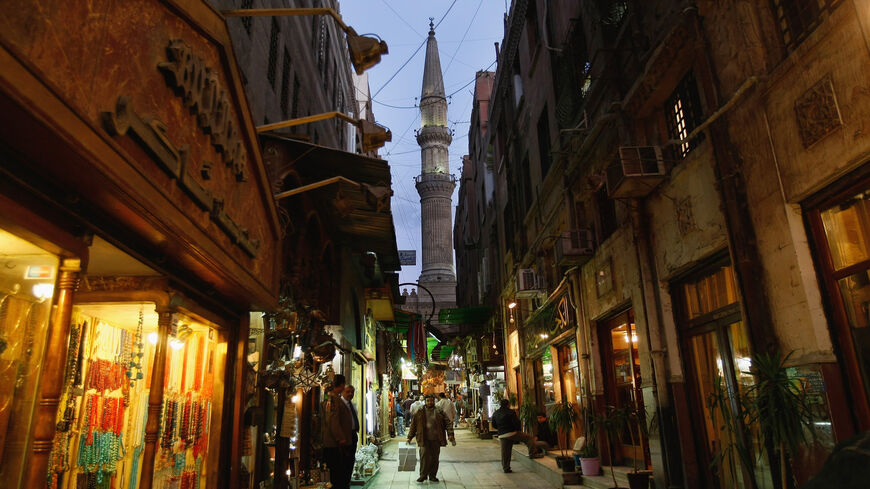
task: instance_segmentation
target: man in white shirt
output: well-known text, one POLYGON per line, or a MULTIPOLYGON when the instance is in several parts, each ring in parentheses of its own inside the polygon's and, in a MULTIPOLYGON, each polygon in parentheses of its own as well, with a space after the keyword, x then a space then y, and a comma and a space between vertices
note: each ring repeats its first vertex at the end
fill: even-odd
POLYGON ((451 399, 447 398, 446 394, 442 392, 439 395, 439 399, 435 407, 441 409, 449 419, 451 424, 453 424, 456 417, 456 412, 455 407, 451 399))
POLYGON ((414 416, 418 410, 424 406, 423 396, 421 394, 416 401, 411 405, 410 412, 411 418, 412 420, 414 416))

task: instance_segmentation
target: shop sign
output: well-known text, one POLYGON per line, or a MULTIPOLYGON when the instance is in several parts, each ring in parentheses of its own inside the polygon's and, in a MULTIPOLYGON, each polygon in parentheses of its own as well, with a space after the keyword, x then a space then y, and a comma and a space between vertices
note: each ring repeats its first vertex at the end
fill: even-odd
MULTIPOLYGON (((247 155, 232 113, 227 92, 220 84, 215 72, 204 66, 203 60, 192 53, 188 45, 178 40, 172 40, 168 46, 169 61, 158 64, 158 68, 164 73, 167 82, 195 115, 199 126, 205 134, 209 135, 212 144, 221 156, 223 164, 231 170, 237 182, 247 182, 247 155)), ((129 134, 202 210, 209 213, 211 220, 239 247, 252 258, 256 258, 261 242, 250 238, 249 231, 230 216, 225 208, 225 201, 199 182, 188 169, 188 149, 186 145, 176 147, 169 139, 169 131, 165 124, 156 118, 137 113, 128 96, 123 95, 118 98, 114 112, 102 112, 102 119, 107 131, 116 136, 129 134)), ((203 160, 199 177, 205 181, 211 180, 214 164, 203 160)))
POLYGON ((399 255, 400 265, 405 265, 412 266, 416 265, 416 250, 398 250, 399 255))

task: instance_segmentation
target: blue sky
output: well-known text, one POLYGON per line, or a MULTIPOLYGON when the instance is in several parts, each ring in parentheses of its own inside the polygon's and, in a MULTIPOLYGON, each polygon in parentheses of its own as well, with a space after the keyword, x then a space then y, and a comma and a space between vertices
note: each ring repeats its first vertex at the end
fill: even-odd
MULTIPOLYGON (((379 154, 391 164, 394 195, 392 206, 399 250, 417 249, 417 267, 404 266, 399 276, 402 282, 416 282, 419 277, 421 257, 420 202, 412 179, 420 173, 420 155, 414 131, 420 127, 419 111, 415 106, 420 96, 425 49, 424 43, 428 34, 430 16, 434 18, 446 93, 448 97, 448 113, 449 127, 454 130, 453 142, 450 147, 450 172, 459 177, 462 156, 468 153, 468 133, 475 73, 480 70, 495 71, 495 42, 501 42, 504 32, 504 14, 510 3, 503 0, 341 0, 340 11, 345 22, 361 34, 375 33, 388 43, 390 53, 382 58, 381 63, 367 71, 374 101, 373 110, 377 121, 391 129, 394 140, 385 146, 379 154)), ((456 198, 454 193, 454 215, 456 198)))

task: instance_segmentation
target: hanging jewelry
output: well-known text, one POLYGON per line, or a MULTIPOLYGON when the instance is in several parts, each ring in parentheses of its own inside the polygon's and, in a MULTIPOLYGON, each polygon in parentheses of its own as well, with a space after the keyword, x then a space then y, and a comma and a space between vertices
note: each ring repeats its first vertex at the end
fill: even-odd
POLYGON ((126 375, 130 381, 131 388, 137 380, 141 380, 144 376, 142 367, 144 346, 143 337, 144 315, 143 307, 140 307, 138 323, 134 339, 133 349, 129 361, 126 375))

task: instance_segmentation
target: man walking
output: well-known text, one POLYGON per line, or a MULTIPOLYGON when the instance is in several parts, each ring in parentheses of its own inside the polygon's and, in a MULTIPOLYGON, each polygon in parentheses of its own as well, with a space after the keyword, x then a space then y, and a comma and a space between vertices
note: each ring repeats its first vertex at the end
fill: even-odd
POLYGON ((422 394, 417 399, 411 406, 410 411, 410 415, 412 419, 419 410, 419 409, 423 407, 424 403, 422 394))
POLYGON ((341 396, 345 388, 345 376, 338 374, 334 376, 332 387, 329 392, 327 400, 323 403, 323 421, 322 425, 323 457, 330 472, 330 481, 334 489, 349 489, 349 475, 345 475, 346 467, 346 454, 351 448, 353 424, 352 414, 341 396))
POLYGON ((448 418, 451 424, 455 426, 454 423, 456 416, 456 411, 452 401, 443 392, 439 394, 439 399, 436 404, 436 407, 442 410, 448 418))
POLYGON ((349 449, 345 455, 345 474, 346 475, 348 487, 352 478, 353 469, 355 464, 355 456, 358 445, 359 431, 360 427, 359 420, 355 406, 352 400, 356 389, 351 385, 346 385, 341 397, 350 411, 353 423, 352 428, 351 443, 349 449))
POLYGON ((438 482, 437 474, 441 447, 446 446, 448 440, 455 446, 455 439, 452 424, 444 413, 435 406, 435 396, 430 394, 426 396, 425 406, 418 410, 413 417, 408 437, 408 444, 416 437, 418 441, 420 458, 420 476, 416 482, 424 482, 428 476, 429 481, 438 482))
POLYGON ((494 412, 491 420, 493 427, 498 430, 498 436, 501 447, 501 461, 503 470, 506 474, 512 472, 510 465, 513 444, 517 442, 524 442, 528 447, 530 457, 536 453, 536 438, 524 433, 521 429, 521 424, 517 415, 510 407, 510 402, 507 398, 500 401, 500 408, 494 412))
POLYGON ((461 419, 465 413, 465 402, 463 399, 461 394, 457 394, 456 399, 454 403, 455 410, 456 412, 456 416, 454 420, 454 426, 457 426, 461 419))
POLYGON ((405 423, 404 418, 405 414, 402 406, 402 402, 401 397, 397 397, 395 404, 396 428, 396 436, 401 436, 405 435, 405 423))
POLYGON ((402 406, 402 410, 404 414, 405 418, 405 426, 409 426, 411 421, 411 417, 412 417, 410 413, 411 407, 413 403, 413 398, 412 394, 408 394, 408 397, 403 401, 402 406))

